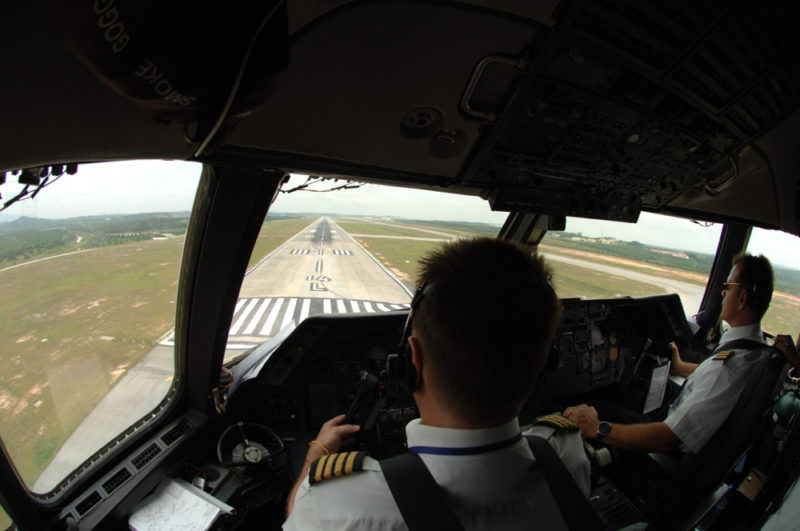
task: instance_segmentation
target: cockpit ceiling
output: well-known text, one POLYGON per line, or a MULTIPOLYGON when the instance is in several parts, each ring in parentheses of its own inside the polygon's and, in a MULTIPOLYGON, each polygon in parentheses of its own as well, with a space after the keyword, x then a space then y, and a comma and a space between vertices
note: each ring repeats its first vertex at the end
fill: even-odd
MULTIPOLYGON (((198 158, 202 160, 337 175, 405 186, 431 187, 484 196, 496 210, 532 210, 546 213, 634 221, 642 209, 702 219, 738 220, 797 233, 796 208, 800 155, 790 140, 799 134, 800 64, 789 55, 799 47, 800 6, 788 1, 771 4, 768 10, 757 1, 722 2, 596 1, 552 2, 534 11, 524 2, 347 2, 339 0, 311 6, 288 2, 289 64, 272 79, 267 100, 198 158)), ((185 140, 183 126, 151 123, 130 104, 92 80, 82 65, 58 48, 56 39, 25 35, 23 26, 10 34, 21 41, 2 48, 4 56, 21 49, 79 91, 53 90, 44 68, 17 58, 8 64, 37 83, 13 82, 0 88, 3 102, 21 101, 22 109, 10 109, 11 122, 21 133, 5 142, 0 167, 13 168, 52 161, 147 157, 188 158, 199 145, 185 140)), ((29 24, 34 18, 16 13, 29 24)))

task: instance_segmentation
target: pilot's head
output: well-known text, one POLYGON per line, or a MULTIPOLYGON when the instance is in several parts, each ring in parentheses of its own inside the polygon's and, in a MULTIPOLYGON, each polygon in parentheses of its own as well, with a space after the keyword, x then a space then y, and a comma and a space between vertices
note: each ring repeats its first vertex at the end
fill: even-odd
POLYGON ((771 300, 773 289, 773 271, 769 260, 762 255, 756 256, 745 254, 740 254, 733 259, 733 266, 723 289, 722 318, 732 326, 740 326, 759 322, 768 309, 771 300))
POLYGON ((429 286, 415 313, 412 334, 423 354, 423 374, 417 376, 419 388, 434 392, 438 401, 450 411, 479 425, 504 422, 517 415, 522 403, 532 390, 549 352, 560 312, 560 304, 551 283, 551 276, 542 259, 523 246, 492 238, 481 238, 450 243, 421 260, 420 285, 429 286))

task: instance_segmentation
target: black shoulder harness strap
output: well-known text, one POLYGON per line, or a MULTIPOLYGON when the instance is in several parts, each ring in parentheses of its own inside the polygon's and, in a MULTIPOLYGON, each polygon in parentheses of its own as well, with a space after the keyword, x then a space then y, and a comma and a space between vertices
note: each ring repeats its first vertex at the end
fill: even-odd
MULTIPOLYGON (((443 491, 436 482, 419 456, 411 451, 379 462, 390 490, 410 531, 430 529, 457 531, 464 529, 448 504, 443 491)), ((537 466, 541 469, 556 501, 561 515, 570 530, 598 530, 606 527, 595 513, 591 506, 558 456, 545 439, 533 436, 526 438, 536 459, 537 466)))
POLYGON ((409 530, 414 531, 432 529, 448 531, 463 531, 463 527, 449 506, 445 497, 444 492, 435 481, 419 455, 411 451, 379 462, 390 490, 409 530))
POLYGON ((536 460, 536 466, 541 469, 549 486, 563 519, 570 530, 601 530, 606 528, 585 497, 564 464, 550 445, 544 438, 530 435, 527 439, 536 460))

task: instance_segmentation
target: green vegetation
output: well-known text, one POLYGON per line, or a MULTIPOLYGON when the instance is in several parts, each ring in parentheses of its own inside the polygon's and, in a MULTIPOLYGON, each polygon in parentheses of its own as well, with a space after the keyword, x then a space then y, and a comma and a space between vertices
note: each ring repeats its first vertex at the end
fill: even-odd
POLYGON ((663 251, 673 251, 669 249, 646 245, 636 242, 626 242, 612 239, 584 238, 580 235, 567 232, 549 232, 541 243, 560 247, 598 253, 664 267, 708 275, 713 263, 714 255, 682 251, 688 258, 681 258, 667 254, 654 252, 652 248, 663 251), (609 243, 601 243, 601 239, 606 241, 609 243))
POLYGON ((147 240, 160 235, 171 237, 185 233, 189 218, 189 213, 155 213, 149 214, 81 217, 64 220, 49 220, 22 217, 12 222, 0 224, 0 267, 57 254, 111 245, 118 245, 131 242, 147 240))
POLYGON ((4 369, 0 374, 0 432, 19 472, 28 485, 32 484, 72 432, 126 371, 154 346, 155 342, 173 327, 178 273, 183 237, 164 240, 151 240, 97 248, 27 264, 0 272, 0 282, 4 289, 0 305, 0 340, 3 346, 0 357, 4 369))
POLYGON ((357 241, 386 266, 396 276, 410 287, 416 286, 419 258, 430 251, 441 246, 440 242, 412 240, 403 240, 363 237, 356 237, 357 241))
POLYGON ((297 233, 312 223, 317 218, 305 217, 287 217, 283 216, 277 217, 269 216, 265 222, 254 246, 248 265, 248 269, 252 267, 267 255, 297 233))
POLYGON ((788 334, 797 339, 798 327, 798 316, 800 316, 800 302, 797 298, 781 296, 777 293, 771 301, 770 306, 762 321, 762 326, 763 330, 773 334, 788 334))
POLYGON ((656 285, 632 280, 621 276, 613 275, 574 265, 560 262, 553 269, 553 283, 559 298, 581 298, 585 299, 604 298, 616 298, 624 296, 640 296, 662 294, 667 292, 664 288, 656 285))
POLYGON ((461 232, 475 236, 479 235, 484 236, 496 236, 499 232, 501 227, 492 224, 472 222, 442 221, 436 220, 432 221, 428 220, 424 221, 418 220, 403 220, 402 223, 414 223, 422 225, 430 229, 446 229, 452 232, 461 232))
POLYGON ((0 529, 4 530, 9 529, 12 523, 11 519, 3 508, 4 507, 0 506, 0 529))
POLYGON ((441 229, 434 227, 428 227, 421 225, 411 225, 403 223, 398 223, 382 221, 359 221, 343 220, 337 219, 336 222, 341 228, 352 234, 391 236, 397 236, 407 238, 446 239, 453 239, 457 237, 473 237, 476 235, 462 231, 449 231, 445 232, 441 229))

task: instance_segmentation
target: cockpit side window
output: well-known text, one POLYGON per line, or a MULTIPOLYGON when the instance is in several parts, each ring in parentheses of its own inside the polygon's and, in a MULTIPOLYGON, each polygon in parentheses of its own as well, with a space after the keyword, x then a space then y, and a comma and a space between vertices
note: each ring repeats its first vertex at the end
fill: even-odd
POLYGON ((762 320, 762 327, 765 331, 774 335, 779 334, 788 334, 795 338, 800 330, 800 238, 777 231, 754 228, 751 234, 747 250, 751 254, 763 254, 771 261, 774 274, 774 289, 772 298, 767 312, 762 320))
MULTIPOLYGON (((183 242, 200 173, 200 165, 159 161, 137 161, 122 163, 80 165, 76 174, 64 174, 31 200, 21 201, 0 214, 0 285, 4 286, 0 307, 0 360, 4 369, 0 374, 0 438, 26 488, 37 493, 57 492, 90 463, 101 449, 110 450, 131 432, 131 426, 152 421, 152 413, 170 391, 175 380, 173 335, 177 287, 183 242)), ((11 178, 2 189, 6 198, 14 194, 11 178)))

